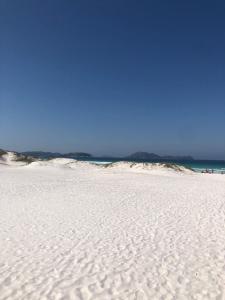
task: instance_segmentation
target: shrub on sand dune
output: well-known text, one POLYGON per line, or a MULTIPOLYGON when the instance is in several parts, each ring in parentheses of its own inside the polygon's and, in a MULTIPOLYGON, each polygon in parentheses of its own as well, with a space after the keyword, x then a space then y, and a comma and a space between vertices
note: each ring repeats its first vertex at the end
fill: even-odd
POLYGON ((14 161, 19 162, 20 162, 29 163, 27 164, 34 162, 35 160, 33 157, 29 156, 21 155, 19 155, 15 157, 14 161))
POLYGON ((7 152, 1 149, 0 150, 0 157, 6 154, 7 154, 7 152))

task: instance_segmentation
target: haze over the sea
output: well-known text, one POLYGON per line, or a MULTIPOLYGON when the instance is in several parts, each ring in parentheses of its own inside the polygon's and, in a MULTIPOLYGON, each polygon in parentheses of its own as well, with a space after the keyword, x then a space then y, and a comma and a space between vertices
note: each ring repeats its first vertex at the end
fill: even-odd
POLYGON ((137 151, 146 151, 164 155, 190 155, 198 159, 225 159, 225 139, 224 135, 225 123, 225 1, 218 1, 135 1, 131 0, 119 1, 54 1, 50 0, 40 1, 21 0, 19 1, 1 1, 0 6, 1 15, 0 28, 1 39, 0 58, 1 67, 0 76, 0 148, 18 151, 37 150, 59 152, 83 151, 98 155, 124 156, 137 151))

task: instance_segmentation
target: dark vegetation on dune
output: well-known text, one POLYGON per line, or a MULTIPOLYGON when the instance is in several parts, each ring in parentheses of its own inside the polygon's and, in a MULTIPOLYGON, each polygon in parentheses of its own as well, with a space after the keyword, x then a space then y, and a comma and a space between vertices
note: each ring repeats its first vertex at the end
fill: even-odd
MULTIPOLYGON (((33 162, 37 160, 37 159, 31 156, 25 155, 20 153, 14 152, 13 153, 15 154, 15 158, 14 156, 13 161, 18 162, 23 162, 28 164, 33 162)), ((7 154, 8 152, 2 149, 0 149, 0 157, 2 157, 2 156, 7 154)))
MULTIPOLYGON (((132 168, 139 164, 144 164, 142 165, 148 167, 146 166, 154 165, 161 166, 168 169, 172 169, 176 171, 182 172, 185 169, 191 170, 191 171, 195 172, 192 168, 188 167, 181 166, 174 163, 152 163, 144 162, 146 163, 134 162, 130 162, 130 163, 129 167, 132 168)), ((101 165, 105 168, 109 168, 114 166, 113 165, 116 163, 110 163, 108 164, 101 165)), ((129 163, 128 161, 127 163, 129 163)))
POLYGON ((7 152, 1 149, 0 150, 0 157, 6 154, 7 154, 7 152))
POLYGON ((14 161, 19 162, 20 162, 29 163, 27 164, 34 162, 35 160, 36 159, 30 156, 27 156, 19 154, 17 154, 17 156, 14 160, 14 161))
POLYGON ((186 166, 184 167, 183 165, 181 169, 181 166, 176 164, 170 163, 160 163, 160 165, 162 165, 164 167, 172 169, 178 171, 182 171, 183 168, 190 170, 194 172, 195 171, 191 168, 186 166))

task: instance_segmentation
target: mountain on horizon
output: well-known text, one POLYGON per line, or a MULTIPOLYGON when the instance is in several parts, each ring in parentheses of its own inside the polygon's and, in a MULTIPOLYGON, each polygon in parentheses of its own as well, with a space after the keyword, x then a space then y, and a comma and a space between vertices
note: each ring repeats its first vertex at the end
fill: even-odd
POLYGON ((66 154, 64 154, 56 152, 52 152, 36 151, 26 151, 21 153, 24 155, 31 156, 37 158, 42 158, 46 159, 55 158, 61 158, 59 157, 66 158, 72 158, 76 159, 83 158, 88 158, 92 157, 92 155, 88 153, 82 152, 64 153, 66 154))
POLYGON ((125 157, 125 159, 142 160, 173 160, 182 161, 186 160, 187 161, 193 160, 195 159, 191 156, 160 156, 154 153, 142 152, 136 152, 132 154, 125 157))
POLYGON ((73 152, 75 153, 71 153, 63 154, 64 157, 71 158, 91 158, 92 156, 91 154, 83 152, 73 152))
MULTIPOLYGON (((49 159, 52 158, 60 158, 60 157, 64 158, 83 159, 94 158, 94 156, 88 153, 82 152, 77 152, 65 153, 65 154, 54 152, 34 151, 28 151, 20 153, 27 156, 31 156, 35 158, 49 159)), ((114 157, 114 159, 136 160, 151 160, 155 161, 160 160, 165 160, 190 161, 195 159, 191 156, 161 156, 154 153, 142 152, 140 151, 124 157, 114 157)), ((97 158, 103 158, 107 157, 110 158, 110 156, 101 156, 97 158)))
POLYGON ((156 160, 162 158, 158 155, 153 153, 143 152, 136 152, 132 154, 125 157, 127 159, 134 159, 149 160, 156 160))

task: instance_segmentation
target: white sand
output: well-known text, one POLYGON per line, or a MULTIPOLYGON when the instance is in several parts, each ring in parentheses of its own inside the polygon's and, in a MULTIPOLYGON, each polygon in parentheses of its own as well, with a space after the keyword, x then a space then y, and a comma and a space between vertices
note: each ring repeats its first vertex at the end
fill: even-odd
POLYGON ((177 172, 159 167, 152 168, 130 167, 123 164, 108 168, 66 160, 55 160, 49 163, 35 162, 28 166, 9 166, 0 164, 0 299, 42 300, 61 299, 105 300, 112 299, 169 299, 225 299, 225 176, 221 175, 196 174, 189 172, 177 172))

